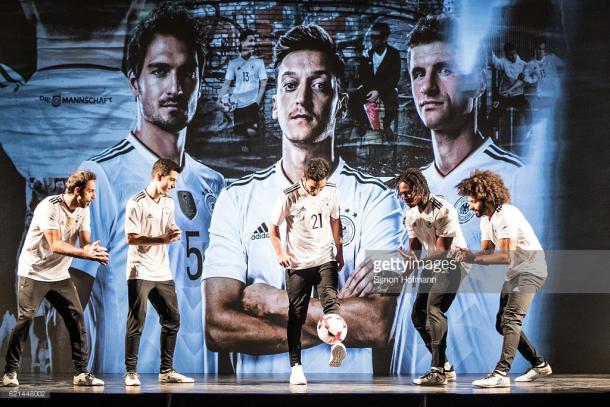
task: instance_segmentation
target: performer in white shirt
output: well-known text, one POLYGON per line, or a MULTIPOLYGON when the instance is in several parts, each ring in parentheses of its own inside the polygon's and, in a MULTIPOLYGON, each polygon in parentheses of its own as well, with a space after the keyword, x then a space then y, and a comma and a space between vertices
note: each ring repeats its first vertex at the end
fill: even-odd
POLYGON ((519 209, 511 204, 510 194, 499 175, 487 170, 476 171, 457 185, 459 193, 468 198, 470 207, 474 214, 481 219, 481 252, 476 254, 466 250, 462 252, 460 257, 467 262, 485 265, 500 264, 508 266, 500 297, 500 305, 495 325, 497 330, 503 337, 501 357, 492 373, 482 379, 473 381, 473 385, 480 387, 510 387, 509 373, 517 349, 532 366, 525 374, 515 378, 516 382, 528 382, 553 373, 550 365, 539 355, 522 330, 522 322, 537 290, 541 287, 547 276, 547 267, 544 252, 531 226, 519 209))
POLYGON ((444 385, 451 381, 456 381, 456 371, 446 358, 448 326, 446 313, 454 300, 461 282, 469 269, 464 265, 451 260, 451 255, 453 251, 467 248, 459 223, 457 213, 454 207, 440 196, 431 195, 427 182, 420 170, 411 167, 399 175, 396 188, 399 196, 409 208, 404 221, 409 236, 409 252, 401 248, 400 253, 407 262, 406 265, 413 269, 418 267, 409 266, 409 261, 419 265, 418 259, 423 262, 421 277, 427 281, 420 281, 411 316, 414 325, 432 356, 430 372, 414 380, 416 385, 444 385))
POLYGON ((109 259, 107 249, 101 246, 99 241, 90 242, 90 219, 89 206, 96 196, 95 174, 87 171, 76 171, 69 176, 64 194, 47 197, 36 207, 19 260, 18 271, 19 280, 18 313, 16 324, 12 332, 7 351, 3 380, 3 386, 18 386, 17 370, 24 343, 27 339, 30 327, 40 304, 45 297, 62 317, 69 333, 74 367, 73 385, 82 386, 99 386, 105 383, 87 372, 87 341, 82 306, 68 270, 73 257, 96 261, 102 264, 107 264, 109 259), (75 246, 78 239, 80 247, 75 246))
MULTIPOLYGON (((304 173, 300 181, 283 191, 271 215, 270 221, 270 237, 280 265, 286 269, 286 287, 289 303, 287 331, 291 370, 290 384, 307 384, 301 362, 301 337, 303 325, 306 320, 312 287, 317 286, 321 304, 325 314, 339 314, 340 303, 337 297, 338 283, 338 273, 344 264, 341 220, 336 185, 327 182, 330 171, 330 165, 322 158, 312 158, 307 162, 304 173), (286 249, 282 245, 280 227, 286 220, 286 249), (336 249, 336 255, 333 249, 333 242, 336 249)), ((346 355, 346 348, 340 341, 332 345, 329 366, 339 368, 346 355)))
POLYGON ((175 188, 180 170, 179 164, 167 159, 158 159, 152 167, 152 180, 146 188, 132 196, 126 205, 125 226, 125 237, 129 246, 126 270, 129 310, 127 320, 127 330, 125 340, 125 363, 126 367, 125 384, 129 386, 139 386, 140 382, 136 368, 141 336, 145 324, 148 300, 159 314, 161 329, 160 343, 161 359, 159 378, 159 383, 194 383, 193 379, 176 372, 173 366, 173 358, 178 330, 180 326, 180 319, 175 286, 171 271, 167 246, 181 239, 181 230, 175 223, 175 206, 172 198, 168 196, 170 191, 175 188))

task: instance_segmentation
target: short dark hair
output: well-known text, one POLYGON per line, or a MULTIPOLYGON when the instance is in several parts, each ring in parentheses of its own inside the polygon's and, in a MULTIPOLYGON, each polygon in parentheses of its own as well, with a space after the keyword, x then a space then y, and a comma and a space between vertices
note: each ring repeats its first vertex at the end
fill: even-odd
POLYGON ((460 195, 474 198, 485 202, 497 209, 504 204, 511 202, 510 192, 499 175, 489 170, 477 170, 472 173, 470 177, 463 180, 456 186, 460 195))
POLYGON ((423 17, 418 21, 409 34, 406 45, 409 50, 416 46, 429 44, 438 41, 452 43, 455 41, 457 30, 457 23, 456 19, 446 14, 443 13, 439 14, 430 14, 423 17))
POLYGON ((504 44, 503 49, 504 53, 506 54, 511 51, 516 51, 516 49, 515 45, 509 42, 504 44))
POLYGON ((325 159, 321 158, 311 158, 306 164, 304 174, 306 179, 310 179, 314 181, 318 182, 324 179, 328 178, 330 171, 330 165, 325 159))
POLYGON ((248 36, 256 36, 257 32, 251 29, 245 29, 241 31, 239 35, 239 41, 240 43, 244 41, 248 36))
POLYGON ((167 176, 173 171, 180 173, 182 170, 180 166, 174 161, 169 159, 160 158, 153 164, 152 171, 152 176, 158 173, 162 176, 167 176))
POLYGON ((341 84, 343 81, 345 73, 345 64, 338 50, 334 41, 327 31, 314 23, 309 25, 299 25, 294 27, 280 37, 276 43, 274 49, 274 68, 277 69, 285 57, 292 52, 303 50, 313 50, 322 52, 327 56, 331 64, 331 69, 341 84))
POLYGON ((207 54, 205 37, 203 25, 190 14, 185 8, 176 6, 169 3, 165 3, 152 11, 147 17, 138 24, 133 33, 128 45, 127 56, 127 72, 132 72, 138 78, 142 70, 144 61, 148 48, 157 34, 163 34, 175 36, 197 52, 200 71, 202 76, 207 54))
POLYGON ((83 189, 90 180, 96 180, 96 174, 91 171, 85 170, 77 170, 72 173, 68 178, 65 183, 65 192, 72 194, 76 188, 83 189))
POLYGON ((400 183, 404 183, 408 185, 411 189, 413 193, 427 200, 430 195, 430 190, 426 179, 421 170, 417 168, 408 168, 399 175, 396 180, 396 189, 398 190, 400 183))
POLYGON ((378 31, 382 36, 382 37, 386 38, 388 37, 390 33, 390 29, 388 24, 384 22, 375 22, 371 27, 371 31, 378 31))

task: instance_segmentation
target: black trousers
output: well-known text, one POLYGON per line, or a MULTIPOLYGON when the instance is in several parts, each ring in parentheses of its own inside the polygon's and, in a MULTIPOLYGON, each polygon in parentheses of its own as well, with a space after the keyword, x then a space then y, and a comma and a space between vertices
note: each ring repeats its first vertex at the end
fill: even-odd
POLYGON ((513 278, 507 281, 503 284, 500 300, 500 305, 496 320, 496 329, 504 337, 501 356, 500 360, 497 364, 495 370, 501 371, 507 373, 510 369, 517 350, 521 353, 528 362, 533 366, 543 363, 544 359, 539 355, 534 347, 522 330, 522 322, 533 299, 537 290, 541 287, 544 282, 543 278, 532 275, 528 273, 524 273, 513 278))
POLYGON ((9 341, 6 357, 5 373, 16 372, 18 368, 20 358, 24 344, 28 337, 29 329, 43 298, 46 298, 62 317, 68 330, 71 343, 72 357, 75 375, 86 371, 88 354, 83 309, 78 296, 77 291, 71 279, 49 282, 40 281, 24 277, 19 277, 18 306, 17 320, 9 341))
POLYGON ((435 272, 426 269, 421 273, 421 277, 428 279, 420 282, 413 306, 411 318, 415 328, 419 333, 425 345, 432 355, 431 367, 442 368, 446 360, 446 343, 448 327, 446 313, 454 300, 465 273, 464 266, 460 264, 457 268, 440 272, 435 272))
POLYGON ((129 308, 127 321, 125 345, 125 363, 127 372, 136 372, 137 361, 141 335, 144 328, 147 310, 148 299, 159 315, 160 323, 162 327, 160 337, 161 359, 161 371, 173 369, 173 358, 177 335, 180 324, 180 318, 174 281, 151 281, 139 279, 130 279, 127 281, 128 287, 128 298, 129 308))
POLYGON ((324 314, 334 313, 338 313, 340 305, 337 297, 338 281, 338 265, 336 261, 332 261, 319 266, 305 269, 294 270, 288 269, 286 272, 286 283, 289 302, 289 307, 287 331, 290 361, 291 366, 297 364, 301 364, 301 341, 302 327, 306 319, 308 310, 309 303, 313 286, 317 286, 319 297, 324 310, 324 314))

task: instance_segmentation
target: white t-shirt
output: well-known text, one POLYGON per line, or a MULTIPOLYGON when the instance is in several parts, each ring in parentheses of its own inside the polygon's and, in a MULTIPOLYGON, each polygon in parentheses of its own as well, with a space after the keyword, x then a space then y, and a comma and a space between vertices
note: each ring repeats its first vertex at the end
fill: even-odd
POLYGON ((75 246, 78 240, 80 231, 90 231, 90 215, 89 208, 77 207, 72 213, 63 201, 62 195, 54 195, 46 198, 40 202, 34 211, 34 215, 25 239, 24 245, 19 258, 18 269, 18 275, 40 281, 58 281, 70 278, 68 269, 72 261, 72 257, 53 253, 44 234, 45 230, 59 230, 61 240, 75 246))
MULTIPOLYGON (((106 266, 80 261, 74 261, 72 266, 95 277, 91 298, 85 312, 88 332, 91 336, 91 364, 97 371, 107 373, 124 373, 124 338, 128 306, 127 285, 125 280, 128 246, 125 237, 125 210, 127 201, 149 183, 153 164, 159 158, 130 132, 125 139, 82 164, 81 168, 90 169, 97 174, 97 198, 91 206, 92 241, 99 240, 110 250, 110 263, 106 266)), ((168 246, 170 268, 175 283, 181 320, 175 351, 174 362, 176 370, 197 373, 216 373, 216 354, 207 350, 204 335, 205 318, 202 312, 201 275, 203 262, 209 239, 208 230, 212 213, 217 197, 224 185, 224 180, 221 175, 185 153, 182 160, 183 167, 175 188, 170 194, 176 206, 175 222, 182 232, 181 240, 168 246)), ((146 326, 142 334, 138 365, 138 371, 149 373, 158 372, 160 361, 159 337, 160 329, 157 312, 148 312, 146 326)))
POLYGON ((268 78, 265 69, 263 61, 255 56, 251 56, 246 60, 240 55, 230 61, 227 68, 225 79, 231 81, 236 81, 232 93, 232 98, 237 102, 237 108, 242 108, 258 102, 259 82, 268 78))
POLYGON ((405 217, 405 224, 409 238, 416 238, 421 242, 424 249, 428 252, 430 248, 435 248, 437 237, 453 237, 451 248, 467 248, 466 243, 460 227, 456 210, 449 202, 438 196, 431 196, 424 210, 420 212, 417 206, 409 209, 405 217))
POLYGON ((270 224, 280 226, 285 220, 287 224, 286 247, 286 253, 291 258, 293 263, 291 268, 296 270, 319 266, 325 263, 335 260, 332 244, 334 240, 330 223, 331 218, 339 220, 339 207, 336 188, 335 184, 329 182, 315 197, 307 193, 301 182, 299 182, 284 190, 277 203, 271 215, 270 224))
POLYGON ((373 67, 373 72, 375 75, 379 67, 383 61, 387 52, 387 47, 386 47, 383 52, 383 53, 379 55, 374 50, 373 53, 372 59, 373 67))
MULTIPOLYGON (((152 237, 163 235, 170 225, 174 224, 174 202, 170 197, 161 196, 159 202, 155 202, 144 189, 132 197, 127 203, 125 219, 125 234, 135 233, 144 236, 152 237)), ((127 279, 139 279, 153 281, 165 281, 173 279, 169 264, 168 250, 166 244, 146 246, 129 245, 128 252, 126 272, 127 279)))
MULTIPOLYGON (((492 52, 491 58, 492 64, 494 67, 502 72, 500 84, 500 92, 502 93, 511 87, 517 80, 519 75, 525 71, 526 63, 517 54, 516 57, 515 62, 511 62, 505 57, 499 58, 492 52)), ((524 94, 524 86, 521 84, 509 93, 508 96, 516 96, 524 94)))
MULTIPOLYGON (((272 209, 271 197, 277 197, 294 183, 286 177, 280 161, 268 169, 254 173, 231 184, 219 196, 210 227, 210 245, 206 253, 203 278, 233 278, 248 286, 255 283, 263 283, 285 290, 285 272, 277 262, 277 256, 269 239, 268 224, 272 209)), ((367 252, 373 250, 394 250, 400 245, 402 232, 401 223, 402 216, 398 201, 391 190, 377 179, 351 168, 340 158, 337 167, 327 181, 335 184, 340 193, 338 197, 343 231, 343 252, 345 265, 339 273, 339 289, 343 288, 346 281, 358 265, 364 261, 367 252)), ((340 369, 328 367, 328 345, 322 344, 302 351, 302 361, 306 372, 361 373, 372 373, 372 352, 370 348, 350 348, 348 356, 340 369)), ((254 355, 237 353, 235 369, 237 373, 290 372, 288 353, 269 355, 254 355)), ((286 231, 281 229, 281 236, 285 238, 286 231)))
POLYGON ((508 238, 514 240, 516 245, 516 249, 512 257, 506 276, 507 281, 518 275, 525 273, 529 273, 545 279, 547 275, 547 270, 544 252, 531 226, 517 207, 509 204, 504 204, 494 212, 491 218, 484 216, 481 217, 481 239, 490 241, 498 248, 498 240, 508 238))

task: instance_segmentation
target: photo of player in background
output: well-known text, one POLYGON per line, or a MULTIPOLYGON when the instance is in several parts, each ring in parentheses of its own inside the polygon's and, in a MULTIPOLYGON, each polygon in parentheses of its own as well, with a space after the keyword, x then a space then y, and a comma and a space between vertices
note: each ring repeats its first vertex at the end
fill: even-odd
MULTIPOLYGON (((108 266, 97 268, 76 261, 73 266, 90 292, 85 316, 92 336, 92 365, 97 371, 123 373, 125 325, 128 299, 124 275, 128 248, 124 233, 125 207, 128 199, 149 182, 150 169, 159 158, 171 159, 180 165, 181 176, 170 196, 177 202, 175 222, 184 235, 181 241, 169 247, 170 268, 173 273, 182 321, 176 344, 175 368, 185 372, 216 372, 215 355, 207 351, 204 338, 200 283, 205 250, 208 244, 208 227, 217 196, 224 185, 224 179, 220 174, 201 163, 184 151, 187 127, 195 113, 200 94, 206 55, 202 26, 185 9, 167 4, 154 10, 138 24, 129 42, 127 62, 130 88, 137 100, 138 114, 135 129, 124 128, 119 131, 126 139, 82 163, 81 168, 93 169, 98 175, 98 188, 101 198, 90 210, 95 239, 106 243, 112 259, 108 266)), ((160 364, 159 334, 160 326, 154 313, 148 313, 149 328, 142 334, 138 365, 141 372, 157 372, 160 364)))
MULTIPOLYGON (((351 333, 344 342, 350 355, 337 372, 373 373, 373 348, 384 349, 388 344, 394 317, 395 297, 372 294, 373 263, 367 259, 366 251, 399 247, 402 227, 400 208, 390 189, 377 179, 349 167, 337 154, 334 148, 334 133, 336 122, 346 110, 347 102, 341 83, 345 65, 337 53, 335 43, 326 31, 316 25, 294 26, 280 38, 275 46, 277 86, 273 101, 273 117, 279 122, 283 135, 281 160, 269 168, 237 180, 227 187, 219 197, 210 228, 210 245, 206 254, 202 287, 205 292, 206 334, 210 348, 220 352, 234 352, 234 368, 237 373, 276 372, 290 372, 286 340, 288 300, 284 272, 269 241, 270 196, 276 196, 299 180, 309 158, 323 158, 330 164, 331 172, 328 181, 335 184, 339 190, 345 266, 339 273, 339 295, 343 315, 351 333)), ((317 336, 316 325, 323 312, 320 301, 312 297, 302 336, 302 367, 307 372, 334 372, 328 365, 328 349, 317 336)))

